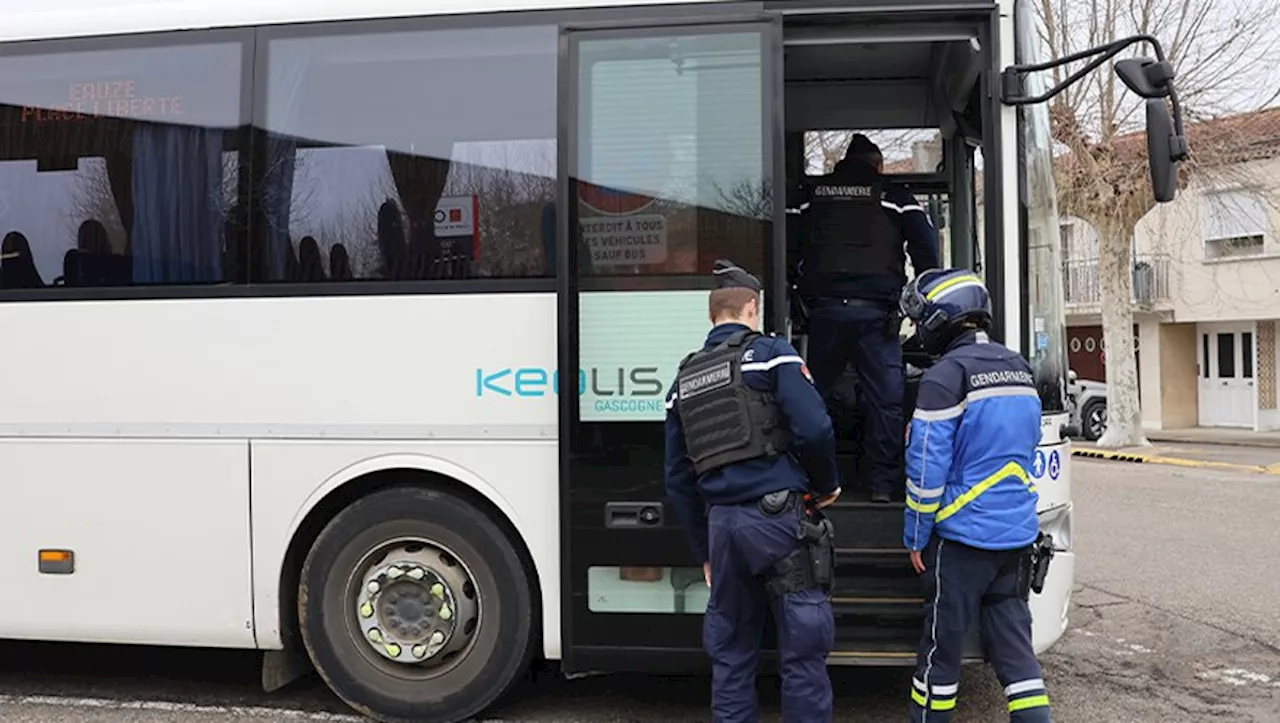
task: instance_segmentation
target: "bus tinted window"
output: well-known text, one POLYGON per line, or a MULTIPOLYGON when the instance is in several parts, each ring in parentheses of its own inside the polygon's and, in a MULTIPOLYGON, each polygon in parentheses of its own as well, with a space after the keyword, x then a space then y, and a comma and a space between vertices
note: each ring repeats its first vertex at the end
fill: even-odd
POLYGON ((555 231, 557 30, 552 26, 444 30, 276 39, 268 43, 265 125, 268 132, 255 281, 369 280, 547 276, 554 273, 550 251, 555 231))
POLYGON ((0 264, 0 289, 217 283, 234 278, 233 254, 224 243, 225 215, 236 194, 239 168, 236 130, 241 114, 241 45, 232 43, 176 47, 158 47, 0 57, 0 234, 4 234, 0 264))
POLYGON ((730 258, 754 273, 763 274, 772 231, 773 200, 767 139, 764 134, 761 41, 756 33, 715 34, 594 40, 583 44, 580 52, 578 82, 576 187, 581 229, 579 240, 583 274, 611 277, 660 274, 706 275, 718 257, 730 258))

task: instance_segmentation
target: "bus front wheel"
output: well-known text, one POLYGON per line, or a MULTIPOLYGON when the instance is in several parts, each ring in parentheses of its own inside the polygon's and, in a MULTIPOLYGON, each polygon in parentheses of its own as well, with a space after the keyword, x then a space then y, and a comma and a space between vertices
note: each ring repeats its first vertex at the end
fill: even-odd
POLYGON ((447 723, 465 720, 483 711, 507 691, 527 667, 532 653, 532 595, 524 566, 506 535, 487 515, 459 497, 440 490, 402 487, 378 491, 351 504, 324 527, 306 557, 299 580, 298 613, 303 641, 314 666, 331 689, 351 707, 375 719, 387 722, 432 720, 447 723))

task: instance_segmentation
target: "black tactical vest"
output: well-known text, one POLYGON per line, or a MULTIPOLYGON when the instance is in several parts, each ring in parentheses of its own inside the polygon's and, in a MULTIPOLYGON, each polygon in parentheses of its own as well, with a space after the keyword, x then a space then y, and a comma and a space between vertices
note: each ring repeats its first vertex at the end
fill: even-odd
POLYGON ((751 389, 743 380, 741 368, 743 352, 760 333, 741 331, 712 349, 692 353, 682 361, 677 379, 677 409, 682 423, 688 454, 699 475, 730 464, 762 457, 774 458, 786 453, 790 447, 791 435, 772 394, 751 389))
POLYGON ((801 246, 804 276, 818 282, 865 276, 887 276, 898 278, 904 274, 905 260, 902 235, 882 205, 884 182, 883 177, 836 173, 816 179, 804 189, 809 206, 804 237, 801 246))

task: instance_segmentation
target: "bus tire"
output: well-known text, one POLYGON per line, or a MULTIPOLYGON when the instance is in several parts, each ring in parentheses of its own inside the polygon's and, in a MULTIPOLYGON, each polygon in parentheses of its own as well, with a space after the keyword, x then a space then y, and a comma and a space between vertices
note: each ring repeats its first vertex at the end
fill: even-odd
POLYGON ((532 594, 527 572, 509 538, 489 516, 457 496, 435 489, 397 486, 357 500, 334 517, 319 534, 302 565, 298 594, 298 615, 304 645, 317 671, 333 692, 354 709, 379 721, 462 721, 480 713, 500 698, 527 669, 533 650, 532 594))

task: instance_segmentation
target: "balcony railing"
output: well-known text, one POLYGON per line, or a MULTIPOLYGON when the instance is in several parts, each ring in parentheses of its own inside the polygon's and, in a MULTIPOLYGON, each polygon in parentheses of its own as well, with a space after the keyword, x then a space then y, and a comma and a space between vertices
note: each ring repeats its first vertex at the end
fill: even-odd
MULTIPOLYGON (((1169 285, 1169 260, 1166 254, 1137 255, 1133 264, 1133 303, 1146 306, 1167 302, 1171 299, 1169 285)), ((1065 261, 1063 282, 1066 304, 1070 306, 1097 305, 1101 303, 1101 290, 1099 276, 1099 259, 1092 258, 1065 261)))

